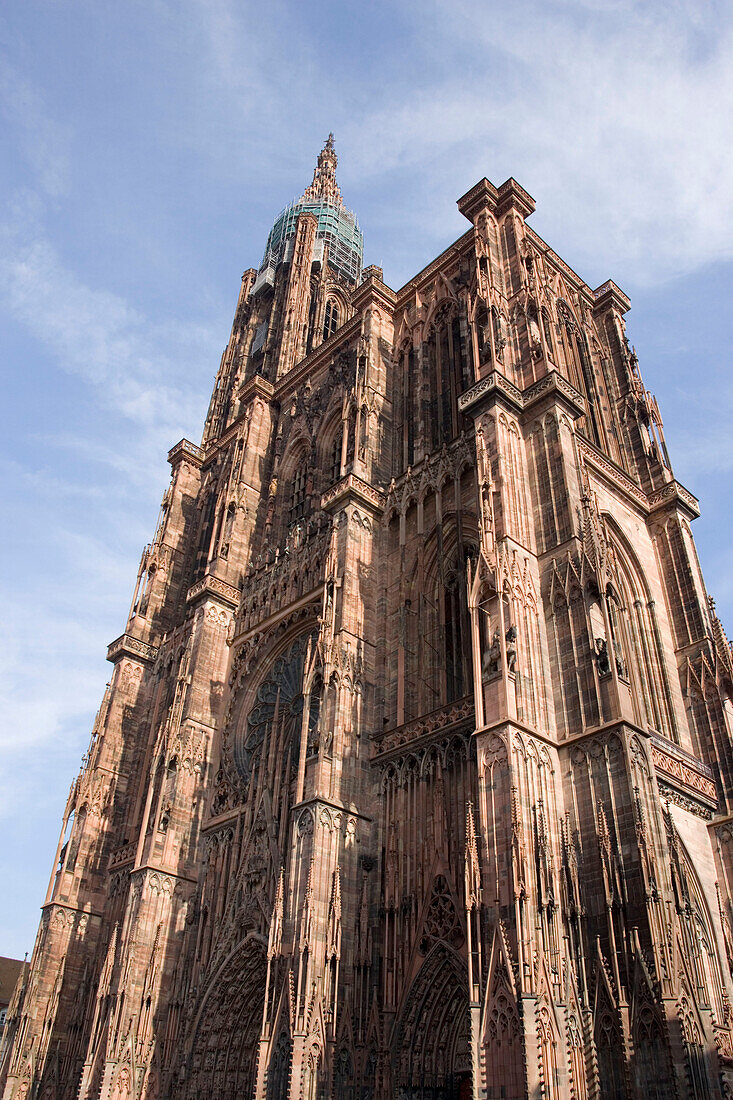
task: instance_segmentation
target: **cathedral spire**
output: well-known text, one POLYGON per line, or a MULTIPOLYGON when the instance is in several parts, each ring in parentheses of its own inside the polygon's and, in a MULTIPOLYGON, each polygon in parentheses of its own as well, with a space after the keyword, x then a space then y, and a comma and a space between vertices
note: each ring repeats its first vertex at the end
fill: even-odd
POLYGON ((312 182, 307 188, 299 201, 303 202, 325 200, 340 207, 344 205, 335 174, 338 161, 334 146, 334 136, 331 131, 319 155, 312 182))

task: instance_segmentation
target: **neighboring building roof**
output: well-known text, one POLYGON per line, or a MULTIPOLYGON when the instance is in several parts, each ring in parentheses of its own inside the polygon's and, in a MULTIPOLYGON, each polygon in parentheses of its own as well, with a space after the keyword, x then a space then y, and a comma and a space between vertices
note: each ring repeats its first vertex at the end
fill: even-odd
POLYGON ((12 995, 23 965, 23 960, 19 960, 0 956, 0 1007, 5 1006, 10 1002, 12 995))

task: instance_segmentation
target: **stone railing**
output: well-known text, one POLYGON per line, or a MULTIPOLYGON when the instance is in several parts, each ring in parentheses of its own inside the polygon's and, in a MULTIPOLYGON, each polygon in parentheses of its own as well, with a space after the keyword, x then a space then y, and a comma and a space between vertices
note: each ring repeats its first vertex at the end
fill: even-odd
POLYGON ((673 786, 694 797, 701 798, 712 808, 717 807, 717 793, 713 770, 707 764, 681 749, 672 743, 656 735, 651 735, 651 757, 659 778, 667 781, 673 786))
POLYGON ((326 556, 330 545, 332 526, 330 518, 324 515, 317 520, 297 525, 291 530, 285 549, 276 549, 272 557, 256 563, 243 578, 240 602, 234 630, 235 636, 250 630, 276 612, 280 611, 310 592, 323 581, 326 556))
POLYGON ((152 662, 157 658, 158 648, 129 634, 125 633, 116 639, 108 646, 107 659, 112 662, 124 655, 145 661, 152 662))
POLYGON ((405 746, 444 732, 474 719, 474 704, 472 696, 467 696, 393 729, 378 733, 374 737, 374 757, 378 758, 405 746))
POLYGON ((237 588, 217 577, 207 573, 203 578, 196 582, 187 592, 186 600, 189 604, 202 597, 209 597, 223 603, 231 609, 236 609, 240 600, 240 594, 237 588))

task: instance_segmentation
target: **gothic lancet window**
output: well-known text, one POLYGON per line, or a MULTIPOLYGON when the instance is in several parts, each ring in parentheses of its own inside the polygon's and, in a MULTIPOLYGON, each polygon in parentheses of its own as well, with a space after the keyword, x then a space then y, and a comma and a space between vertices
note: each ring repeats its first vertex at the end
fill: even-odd
POLYGON ((675 1092, 670 1072, 667 1047, 658 1018, 648 1007, 640 1012, 636 1027, 635 1046, 636 1051, 635 1066, 637 1084, 641 1094, 651 1100, 665 1100, 675 1092))
POLYGON ((290 497, 290 502, 288 512, 288 525, 293 523, 304 516, 306 505, 307 463, 303 459, 294 472, 291 486, 290 497))
POLYGON ((454 574, 449 580, 445 589, 445 659, 446 681, 446 701, 450 702, 461 697, 464 692, 462 632, 461 625, 462 613, 461 598, 462 590, 458 576, 454 574))
POLYGON ((334 1100, 354 1100, 356 1093, 353 1064, 348 1050, 343 1048, 337 1057, 334 1075, 334 1100))
POLYGON ((596 1041, 599 1075, 604 1087, 604 1100, 626 1100, 626 1088, 624 1078, 624 1053, 618 1028, 607 1012, 602 1015, 597 1028, 596 1041))
POLYGON ((202 512, 195 566, 197 579, 203 575, 208 559, 211 540, 214 528, 216 513, 216 493, 213 485, 202 512))
POLYGON ((438 312, 431 328, 424 351, 424 359, 428 391, 422 403, 422 416, 429 433, 428 449, 432 450, 451 440, 458 432, 458 412, 457 401, 459 394, 471 384, 459 317, 452 305, 444 305, 438 312))
POLYGON ((288 1100, 290 1069, 292 1046, 288 1033, 283 1030, 278 1039, 271 1060, 267 1076, 267 1100, 288 1100))
POLYGON ((221 545, 220 556, 226 560, 229 555, 234 524, 236 516, 236 504, 230 503, 227 509, 226 518, 223 530, 221 545))
POLYGON ((497 360, 502 364, 504 357, 504 349, 506 342, 503 332, 501 318, 498 309, 493 305, 491 310, 495 351, 497 360))
POLYGON ((342 431, 337 431, 333 439, 331 447, 329 473, 329 483, 332 483, 339 479, 341 470, 342 444, 342 431))
POLYGON ((540 313, 546 349, 548 356, 554 361, 556 355, 552 331, 552 323, 547 308, 543 306, 540 313))
POLYGON ((325 341, 337 330, 339 319, 339 310, 338 305, 335 299, 331 298, 326 303, 325 313, 324 317, 323 336, 325 341))

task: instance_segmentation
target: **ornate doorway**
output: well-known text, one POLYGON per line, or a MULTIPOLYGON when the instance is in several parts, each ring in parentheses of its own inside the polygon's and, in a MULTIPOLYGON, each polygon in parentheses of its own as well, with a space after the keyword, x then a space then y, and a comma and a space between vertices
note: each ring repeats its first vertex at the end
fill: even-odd
POLYGON ((467 1100, 471 1095, 471 1068, 468 998, 465 970, 455 953, 440 943, 430 953, 413 983, 401 1014, 394 1045, 395 1094, 398 1100, 467 1100))
POLYGON ((185 1095, 191 1099, 206 1096, 222 1100, 251 1096, 254 1091, 258 1044, 262 1020, 266 967, 264 945, 257 939, 249 936, 241 946, 224 964, 213 979, 197 1023, 192 1048, 189 1078, 185 1095))

